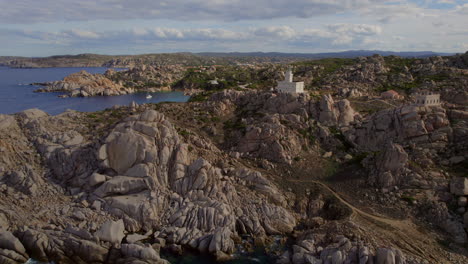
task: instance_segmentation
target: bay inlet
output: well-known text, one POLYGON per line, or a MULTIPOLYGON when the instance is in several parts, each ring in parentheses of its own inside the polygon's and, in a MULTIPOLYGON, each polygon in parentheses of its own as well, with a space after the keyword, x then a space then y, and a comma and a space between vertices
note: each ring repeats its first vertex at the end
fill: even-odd
POLYGON ((146 93, 139 93, 117 96, 80 97, 64 98, 58 98, 62 93, 35 93, 34 90, 38 89, 38 86, 28 85, 32 83, 43 83, 62 79, 70 74, 84 70, 91 73, 104 73, 108 68, 103 67, 95 68, 48 68, 26 69, 19 69, 4 67, 0 67, 0 114, 11 114, 32 108, 38 108, 52 115, 57 115, 69 109, 84 112, 90 112, 102 110, 109 108, 115 105, 128 105, 133 101, 139 104, 146 103, 157 103, 166 101, 173 102, 186 102, 189 97, 184 95, 181 91, 150 93, 153 97, 147 100, 146 93))

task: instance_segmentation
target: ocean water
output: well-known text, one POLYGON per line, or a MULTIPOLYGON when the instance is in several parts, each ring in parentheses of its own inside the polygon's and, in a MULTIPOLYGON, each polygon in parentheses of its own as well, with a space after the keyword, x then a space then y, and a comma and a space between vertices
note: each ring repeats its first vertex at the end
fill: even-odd
POLYGON ((70 109, 85 112, 89 112, 101 110, 117 105, 129 105, 133 100, 139 104, 144 103, 156 103, 165 101, 178 102, 186 102, 189 97, 180 92, 165 92, 151 93, 152 99, 146 99, 146 93, 137 93, 128 95, 116 96, 112 96, 61 98, 57 96, 64 93, 34 93, 33 91, 39 88, 38 86, 31 86, 30 83, 39 83, 60 80, 70 74, 81 70, 85 70, 91 73, 104 73, 108 68, 51 68, 29 69, 17 69, 5 67, 0 67, 0 114, 10 114, 15 113, 32 108, 38 108, 52 115, 58 114, 70 109))

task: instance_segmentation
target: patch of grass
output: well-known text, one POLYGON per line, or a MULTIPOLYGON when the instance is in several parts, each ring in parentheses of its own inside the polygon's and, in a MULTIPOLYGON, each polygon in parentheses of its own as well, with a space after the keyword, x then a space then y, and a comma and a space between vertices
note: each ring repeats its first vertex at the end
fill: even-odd
POLYGON ((220 122, 221 121, 220 117, 214 116, 216 117, 212 117, 211 120, 213 122, 220 122))
POLYGON ((338 172, 339 168, 339 164, 336 162, 332 160, 327 160, 327 162, 324 167, 324 174, 326 178, 330 178, 336 174, 338 172))
POLYGON ((365 158, 369 156, 370 153, 366 152, 362 152, 354 155, 352 160, 350 160, 350 163, 360 165, 358 166, 362 167, 362 162, 365 158))
POLYGON ((94 119, 98 117, 97 116, 96 114, 88 114, 87 117, 90 118, 94 119))
POLYGON ((422 77, 424 79, 433 81, 438 82, 447 80, 451 78, 451 76, 449 74, 445 73, 437 73, 439 74, 430 75, 426 75, 422 77))
POLYGON ((241 120, 231 121, 233 120, 228 120, 224 122, 224 129, 227 130, 244 130, 246 129, 246 125, 241 122, 239 121, 241 120))
POLYGON ((110 116, 114 118, 121 119, 124 115, 124 113, 118 110, 112 110, 110 114, 110 116))
POLYGON ((416 202, 416 198, 412 196, 404 195, 401 198, 401 199, 409 204, 412 204, 415 200, 416 202))
POLYGON ((347 152, 354 147, 353 146, 345 137, 340 130, 333 126, 331 127, 329 127, 329 131, 333 134, 333 136, 339 140, 342 144, 343 145, 342 150, 346 152, 347 152))
POLYGON ((188 102, 202 102, 207 101, 210 94, 204 92, 202 93, 198 93, 193 95, 189 98, 188 102))
POLYGON ((300 129, 298 132, 305 138, 309 140, 310 144, 315 144, 316 140, 316 137, 314 136, 312 130, 311 132, 311 128, 307 128, 305 129, 300 129))
POLYGON ((183 136, 186 137, 184 136, 189 136, 191 133, 185 130, 181 130, 180 132, 179 130, 179 135, 183 136))
POLYGON ((441 246, 446 249, 451 249, 450 244, 451 244, 450 240, 446 239, 437 239, 437 243, 441 246))
POLYGON ((197 118, 200 122, 205 123, 207 123, 210 119, 208 117, 204 116, 198 116, 197 118))
POLYGON ((409 163, 410 167, 417 169, 422 169, 421 165, 420 165, 414 161, 410 160, 408 160, 408 165, 409 163))
POLYGON ((326 198, 324 208, 324 218, 328 220, 339 220, 344 219, 352 215, 352 209, 347 206, 340 201, 339 199, 334 196, 330 196, 326 198))

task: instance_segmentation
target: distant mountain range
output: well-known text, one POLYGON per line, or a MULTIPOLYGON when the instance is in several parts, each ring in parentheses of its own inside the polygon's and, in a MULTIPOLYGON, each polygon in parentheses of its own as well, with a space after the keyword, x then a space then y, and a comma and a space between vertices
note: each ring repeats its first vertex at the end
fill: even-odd
POLYGON ((370 50, 357 50, 350 51, 327 53, 292 53, 270 52, 231 52, 227 53, 217 52, 187 53, 166 53, 152 54, 130 55, 109 55, 89 54, 67 55, 61 55, 46 57, 18 57, 8 56, 0 57, 0 65, 18 68, 64 67, 131 67, 140 64, 163 65, 170 65, 179 64, 188 66, 207 65, 217 65, 253 63, 290 63, 295 61, 320 59, 329 58, 354 58, 362 56, 370 56, 377 54, 384 56, 393 55, 403 57, 413 57, 422 58, 434 56, 451 56, 455 53, 439 53, 430 51, 410 52, 401 52, 370 50))
POLYGON ((214 52, 210 52, 196 53, 197 55, 215 57, 278 57, 301 58, 319 59, 324 58, 353 58, 363 56, 371 56, 375 54, 378 54, 382 56, 388 56, 392 55, 402 57, 413 57, 422 58, 434 56, 449 56, 457 54, 455 53, 444 53, 429 51, 423 51, 411 52, 413 51, 403 52, 386 51, 376 50, 351 50, 349 51, 338 52, 322 53, 293 53, 271 52, 232 52, 226 53, 214 52))

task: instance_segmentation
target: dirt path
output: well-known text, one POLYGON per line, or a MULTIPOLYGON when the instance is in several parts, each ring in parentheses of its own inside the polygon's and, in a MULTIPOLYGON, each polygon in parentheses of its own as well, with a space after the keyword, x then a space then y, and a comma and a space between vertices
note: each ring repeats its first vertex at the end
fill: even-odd
POLYGON ((378 237, 383 238, 387 245, 380 245, 382 246, 397 245, 402 251, 429 261, 432 263, 452 263, 447 260, 447 252, 441 248, 441 247, 434 238, 434 234, 424 232, 419 228, 409 219, 401 220, 393 219, 368 213, 354 206, 344 199, 340 194, 336 192, 327 185, 321 182, 313 180, 289 180, 293 182, 317 184, 329 191, 332 194, 343 203, 352 209, 353 213, 351 217, 353 221, 360 223, 360 226, 365 227, 365 231, 374 235, 374 237, 378 237))

